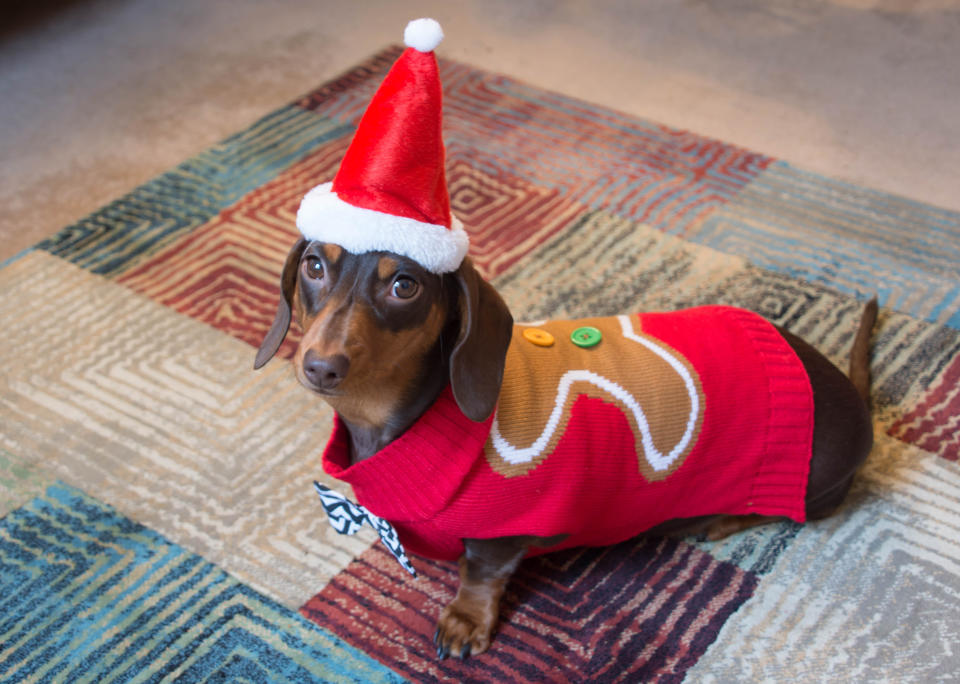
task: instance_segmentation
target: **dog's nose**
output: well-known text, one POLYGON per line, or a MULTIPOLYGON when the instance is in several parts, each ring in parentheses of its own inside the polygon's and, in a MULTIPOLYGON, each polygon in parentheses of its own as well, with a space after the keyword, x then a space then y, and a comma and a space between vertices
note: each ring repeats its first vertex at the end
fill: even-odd
POLYGON ((302 367, 305 376, 315 387, 325 390, 333 389, 343 380, 348 371, 350 363, 348 358, 342 354, 336 354, 324 357, 320 356, 312 350, 308 350, 304 356, 302 367))

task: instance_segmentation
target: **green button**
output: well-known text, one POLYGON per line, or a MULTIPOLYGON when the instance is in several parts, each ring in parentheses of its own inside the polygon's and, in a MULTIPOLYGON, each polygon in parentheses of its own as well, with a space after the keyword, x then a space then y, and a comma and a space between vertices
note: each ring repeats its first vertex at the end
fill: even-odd
POLYGON ((602 334, 600 330, 591 326, 585 326, 575 329, 571 335, 571 340, 578 346, 585 348, 589 348, 597 345, 602 340, 602 334))

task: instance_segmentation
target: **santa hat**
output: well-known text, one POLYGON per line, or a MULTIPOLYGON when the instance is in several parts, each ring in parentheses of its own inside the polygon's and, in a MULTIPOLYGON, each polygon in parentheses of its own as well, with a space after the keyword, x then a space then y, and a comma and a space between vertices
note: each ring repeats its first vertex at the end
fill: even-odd
POLYGON ((434 50, 443 38, 442 27, 433 19, 412 20, 407 26, 403 38, 408 47, 399 57, 374 96, 360 122, 352 142, 333 181, 313 188, 303 198, 297 216, 297 226, 306 239, 335 243, 352 253, 388 251, 409 257, 434 274, 456 271, 467 252, 470 243, 460 221, 451 214, 445 176, 445 156, 441 127, 441 88, 434 50))

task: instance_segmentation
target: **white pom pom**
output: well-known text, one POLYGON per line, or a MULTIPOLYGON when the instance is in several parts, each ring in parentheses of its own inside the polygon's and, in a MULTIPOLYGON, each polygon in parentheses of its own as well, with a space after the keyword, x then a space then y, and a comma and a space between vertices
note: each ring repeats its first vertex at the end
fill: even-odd
POLYGON ((436 20, 429 18, 421 18, 409 22, 404 31, 404 41, 407 46, 415 49, 421 52, 428 53, 432 51, 437 47, 444 37, 442 29, 440 25, 436 20))

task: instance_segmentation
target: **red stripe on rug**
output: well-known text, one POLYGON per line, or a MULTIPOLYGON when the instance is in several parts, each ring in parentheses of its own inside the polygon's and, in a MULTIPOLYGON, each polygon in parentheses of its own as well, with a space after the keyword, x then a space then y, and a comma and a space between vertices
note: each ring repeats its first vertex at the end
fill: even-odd
POLYGON ((939 380, 917 405, 914 409, 895 422, 886 432, 892 436, 952 461, 960 461, 960 356, 945 368, 939 380))
POLYGON ((452 212, 462 220, 470 235, 470 256, 484 277, 492 279, 568 225, 585 211, 584 207, 563 197, 559 191, 543 188, 502 172, 486 173, 479 154, 462 150, 448 166, 448 183, 452 212))
MULTIPOLYGON (((120 283, 182 313, 230 334, 254 346, 258 346, 272 322, 280 297, 279 280, 286 254, 299 236, 295 223, 296 212, 303 195, 315 185, 332 177, 350 140, 344 137, 326 143, 268 183, 252 192, 205 224, 116 279, 120 283)), ((284 359, 292 356, 299 338, 295 325, 277 354, 284 359)))
POLYGON ((345 72, 331 81, 312 91, 296 102, 296 106, 344 121, 355 121, 359 119, 386 73, 403 50, 400 46, 390 46, 359 65, 345 72), (346 96, 355 103, 354 107, 345 109, 343 101, 346 96))
POLYGON ((506 590, 498 632, 489 652, 461 661, 456 658, 437 660, 433 636, 442 607, 454 597, 458 580, 455 564, 416 560, 419 577, 413 580, 379 544, 367 551, 300 609, 302 614, 403 675, 417 681, 520 682, 623 680, 636 681, 679 681, 713 641, 728 617, 754 593, 757 577, 679 541, 650 539, 599 549, 581 549, 525 560, 506 590))

